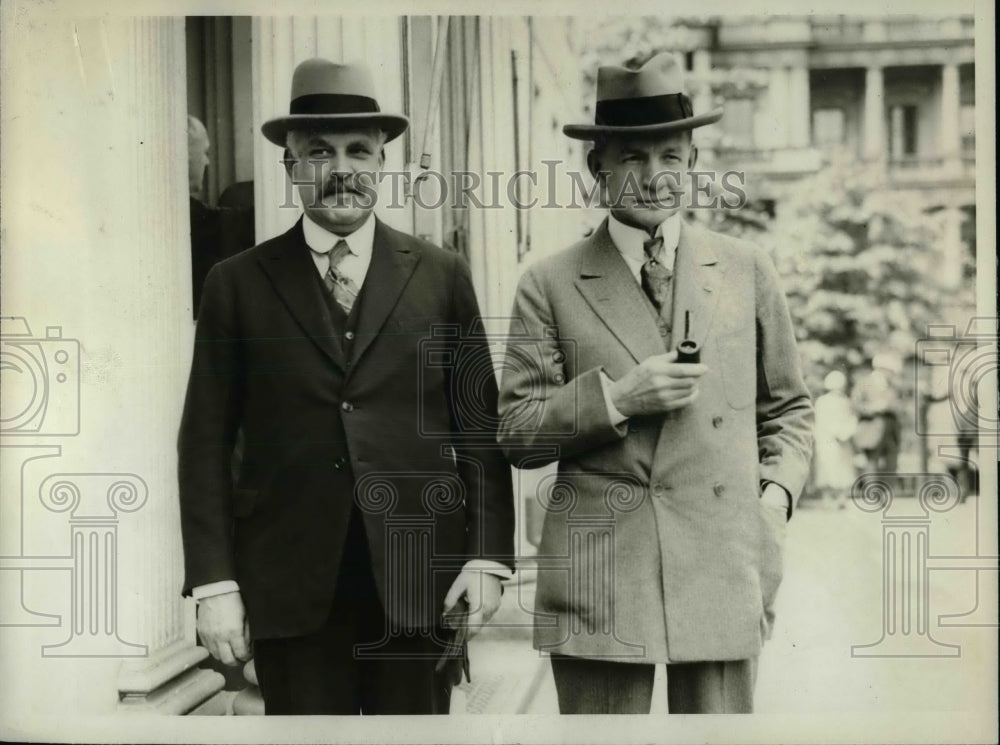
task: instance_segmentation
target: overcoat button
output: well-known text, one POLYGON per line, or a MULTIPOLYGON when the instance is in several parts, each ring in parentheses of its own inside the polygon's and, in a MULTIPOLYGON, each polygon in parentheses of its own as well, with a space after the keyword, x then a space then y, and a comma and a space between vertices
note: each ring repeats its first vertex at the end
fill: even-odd
POLYGON ((720 428, 724 421, 722 416, 716 416, 712 419, 712 423, 715 428, 720 428))
POLYGON ((713 492, 717 497, 721 497, 724 493, 725 489, 724 485, 720 483, 716 483, 713 487, 713 492))
POLYGON ((353 340, 354 338, 354 333, 351 331, 347 331, 345 334, 345 338, 348 340, 353 340))
POLYGON ((344 401, 341 406, 342 410, 346 412, 350 412, 353 411, 353 406, 350 402, 346 401, 344 401))

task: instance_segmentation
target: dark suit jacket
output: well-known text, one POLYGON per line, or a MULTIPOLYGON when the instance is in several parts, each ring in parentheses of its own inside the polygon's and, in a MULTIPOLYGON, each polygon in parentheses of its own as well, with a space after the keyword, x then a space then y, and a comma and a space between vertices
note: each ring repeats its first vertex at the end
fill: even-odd
POLYGON ((468 269, 456 255, 377 223, 371 264, 360 296, 353 341, 332 322, 321 284, 298 222, 290 231, 216 265, 206 278, 179 441, 180 498, 186 570, 185 589, 229 578, 239 581, 253 638, 297 636, 319 628, 329 614, 352 500, 362 512, 379 593, 388 616, 405 627, 427 627, 439 617, 445 593, 465 560, 478 557, 513 562, 513 507, 509 469, 495 443, 497 388, 468 269), (242 433, 243 451, 234 480, 231 463, 238 431, 242 433))

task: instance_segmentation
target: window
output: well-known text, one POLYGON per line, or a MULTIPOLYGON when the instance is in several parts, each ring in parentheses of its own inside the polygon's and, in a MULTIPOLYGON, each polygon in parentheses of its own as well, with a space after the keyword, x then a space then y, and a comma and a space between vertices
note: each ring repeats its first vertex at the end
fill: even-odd
POLYGON ((890 155, 893 160, 905 159, 917 154, 917 106, 911 104, 891 106, 889 113, 889 135, 890 155))
POLYGON ((846 135, 845 116, 843 109, 839 108, 819 108, 813 111, 812 131, 813 146, 834 146, 844 144, 846 135))

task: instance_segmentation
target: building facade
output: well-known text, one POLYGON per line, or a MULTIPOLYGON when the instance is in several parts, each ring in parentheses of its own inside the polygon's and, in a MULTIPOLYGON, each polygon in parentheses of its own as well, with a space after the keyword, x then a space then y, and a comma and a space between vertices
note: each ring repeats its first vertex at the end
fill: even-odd
POLYGON ((704 107, 722 99, 726 112, 715 139, 706 142, 706 157, 717 169, 744 169, 757 197, 779 203, 782 191, 835 157, 879 165, 887 179, 888 188, 910 196, 927 211, 943 211, 945 230, 943 256, 947 283, 956 288, 963 280, 961 269, 975 249, 975 83, 974 18, 900 16, 872 18, 817 14, 808 16, 724 17, 701 24, 686 24, 677 38, 686 59, 692 84, 704 107))

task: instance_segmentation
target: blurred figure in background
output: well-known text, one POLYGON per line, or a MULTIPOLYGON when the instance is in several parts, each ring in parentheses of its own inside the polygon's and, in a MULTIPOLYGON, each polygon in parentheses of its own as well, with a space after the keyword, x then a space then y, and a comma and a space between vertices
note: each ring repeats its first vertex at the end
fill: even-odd
POLYGON ((959 486, 962 502, 970 495, 978 494, 978 393, 973 386, 966 396, 955 395, 954 385, 960 385, 963 377, 960 360, 956 370, 946 366, 935 366, 931 373, 929 389, 924 392, 926 425, 926 431, 935 434, 928 442, 928 471, 935 473, 949 473, 959 486))
POLYGON ((877 353, 872 360, 872 372, 860 381, 853 390, 852 398, 858 417, 857 430, 854 439, 855 446, 864 458, 864 473, 896 473, 900 446, 899 402, 897 389, 899 377, 902 372, 902 361, 895 353, 877 353))
POLYGON ((847 378, 841 371, 832 371, 824 379, 825 393, 815 400, 815 484, 819 497, 825 501, 830 501, 844 509, 849 491, 855 479, 854 454, 852 440, 857 430, 858 421, 846 392, 847 378))
POLYGON ((220 196, 218 206, 212 206, 205 188, 209 160, 210 141, 206 128, 197 117, 188 116, 188 151, 193 300, 194 317, 197 318, 203 284, 210 269, 218 262, 253 246, 255 242, 253 181, 232 183, 220 196))
POLYGON ((187 128, 188 140, 189 194, 192 279, 193 293, 193 314, 196 319, 200 300, 202 286, 209 270, 221 258, 220 249, 221 228, 218 211, 207 205, 204 200, 204 189, 205 177, 209 163, 208 153, 210 144, 207 132, 201 121, 189 114, 187 128))

